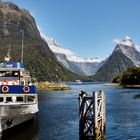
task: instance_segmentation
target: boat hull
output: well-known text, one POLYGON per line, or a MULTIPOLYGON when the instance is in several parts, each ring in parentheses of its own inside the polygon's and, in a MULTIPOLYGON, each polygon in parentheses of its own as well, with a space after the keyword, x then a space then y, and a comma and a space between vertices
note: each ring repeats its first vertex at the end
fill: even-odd
POLYGON ((9 129, 13 127, 23 123, 33 118, 38 111, 38 107, 36 103, 32 104, 26 104, 10 105, 0 105, 0 114, 3 114, 0 117, 0 133, 4 131, 5 130, 9 129))

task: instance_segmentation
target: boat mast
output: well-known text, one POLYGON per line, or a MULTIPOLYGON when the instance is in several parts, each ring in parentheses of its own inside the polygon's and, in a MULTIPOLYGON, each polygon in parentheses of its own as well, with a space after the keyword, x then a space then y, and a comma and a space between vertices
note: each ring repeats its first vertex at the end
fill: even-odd
POLYGON ((11 46, 9 44, 9 47, 7 55, 4 59, 6 62, 9 62, 11 58, 10 55, 10 50, 11 46))
POLYGON ((21 30, 22 36, 22 46, 21 59, 21 63, 23 63, 23 53, 24 41, 24 30, 21 30))

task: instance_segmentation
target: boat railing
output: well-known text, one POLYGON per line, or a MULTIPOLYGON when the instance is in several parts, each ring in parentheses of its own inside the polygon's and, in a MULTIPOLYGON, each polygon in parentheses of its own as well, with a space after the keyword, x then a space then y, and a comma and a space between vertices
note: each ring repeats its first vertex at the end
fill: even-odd
POLYGON ((12 104, 22 103, 20 104, 24 103, 22 104, 31 103, 37 103, 38 100, 37 97, 38 99, 37 94, 3 94, 5 95, 1 94, 0 97, 0 104, 6 103, 4 104, 9 103, 14 103, 12 104))

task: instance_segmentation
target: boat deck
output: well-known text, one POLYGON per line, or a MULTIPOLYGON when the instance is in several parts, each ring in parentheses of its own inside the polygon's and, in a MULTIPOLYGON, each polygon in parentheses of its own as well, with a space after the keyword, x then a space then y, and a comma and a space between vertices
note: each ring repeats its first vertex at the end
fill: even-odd
POLYGON ((11 105, 9 104, 14 105, 30 104, 37 103, 38 101, 38 99, 37 94, 30 94, 26 93, 28 94, 0 94, 0 105, 11 105))

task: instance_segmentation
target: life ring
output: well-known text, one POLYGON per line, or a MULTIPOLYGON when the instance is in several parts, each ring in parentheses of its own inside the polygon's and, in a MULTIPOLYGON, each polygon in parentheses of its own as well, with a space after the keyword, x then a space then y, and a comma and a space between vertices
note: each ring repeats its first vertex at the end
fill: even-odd
POLYGON ((2 83, 2 85, 6 86, 7 84, 8 86, 8 80, 3 80, 2 83))
POLYGON ((30 88, 28 86, 24 86, 23 89, 23 90, 25 93, 29 93, 30 92, 30 88))
POLYGON ((19 80, 13 80, 12 84, 15 85, 19 85, 19 80))
POLYGON ((7 86, 2 86, 2 90, 1 88, 2 92, 3 93, 8 93, 9 91, 9 87, 7 86))

